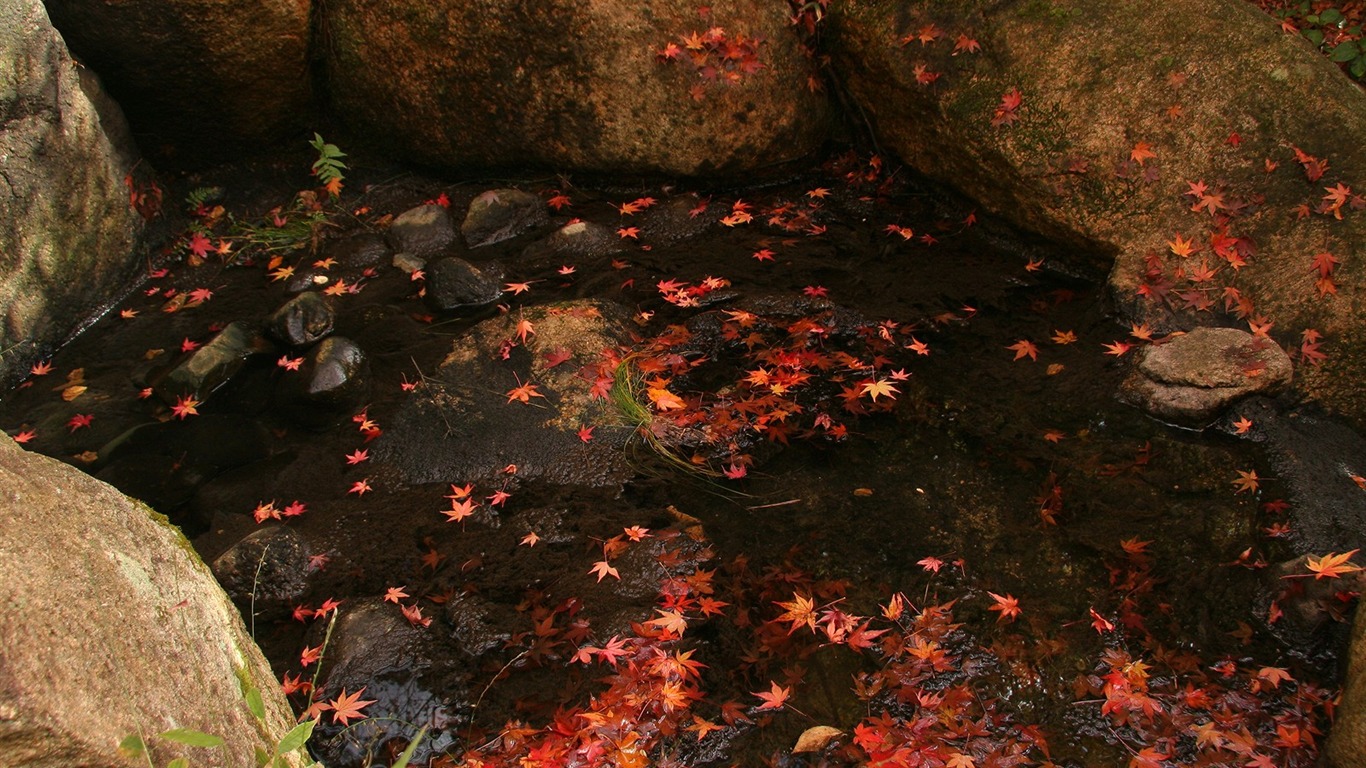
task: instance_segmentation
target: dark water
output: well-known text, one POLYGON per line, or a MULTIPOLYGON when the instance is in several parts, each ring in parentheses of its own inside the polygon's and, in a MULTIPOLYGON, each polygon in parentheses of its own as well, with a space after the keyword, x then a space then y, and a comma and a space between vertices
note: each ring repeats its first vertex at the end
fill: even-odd
MULTIPOLYGON (((458 526, 442 523, 447 484, 379 483, 363 497, 346 492, 358 480, 385 476, 382 466, 346 464, 344 455, 368 447, 349 418, 323 430, 303 428, 270 402, 281 370, 272 358, 251 364, 183 421, 140 392, 188 338, 204 343, 223 323, 266 315, 288 297, 262 263, 210 257, 201 267, 177 261, 52 359, 53 371, 4 397, 0 422, 9 432, 35 431, 28 447, 103 473, 130 493, 148 496, 186 529, 207 561, 256 528, 251 511, 265 500, 304 500, 309 511, 287 521, 327 562, 310 574, 302 604, 372 600, 398 584, 414 595, 475 594, 496 609, 486 628, 492 638, 525 633, 537 598, 551 605, 575 595, 605 612, 617 603, 647 619, 653 594, 636 601, 606 592, 585 572, 603 541, 628 526, 667 527, 671 508, 699 520, 715 556, 708 567, 770 619, 784 578, 801 590, 823 586, 865 617, 898 591, 918 606, 953 601, 963 656, 994 651, 978 678, 983 697, 998 696, 1017 721, 1041 724, 1059 764, 1119 765, 1143 742, 1123 740, 1073 686, 1108 646, 1151 655, 1157 648, 1197 655, 1205 667, 1227 658, 1246 668, 1276 667, 1331 685, 1331 657, 1300 658, 1332 647, 1286 648, 1266 630, 1267 580, 1247 562, 1288 560, 1290 549, 1261 531, 1276 519, 1259 506, 1283 493, 1271 478, 1254 493, 1234 493, 1239 470, 1271 475, 1252 446, 1221 430, 1194 433, 1156 423, 1112 398, 1129 360, 1106 355, 1102 345, 1129 337, 1109 315, 1095 255, 1055 253, 1015 235, 959 200, 847 157, 790 183, 758 190, 697 191, 714 211, 729 212, 737 198, 752 203, 756 221, 731 228, 716 223, 673 243, 631 242, 615 267, 600 259, 562 276, 559 263, 527 264, 507 280, 533 283, 533 291, 505 299, 513 306, 599 296, 654 315, 640 330, 646 336, 697 313, 661 302, 655 283, 723 275, 736 299, 761 295, 799 296, 812 285, 872 322, 892 320, 903 330, 891 367, 908 372, 892 411, 851 420, 844 441, 804 440, 754 450, 758 462, 742 480, 712 479, 681 471, 633 444, 637 475, 620 489, 565 488, 515 480, 508 504, 458 526), (127 429, 161 421, 163 451, 112 468, 97 454, 127 429), (1091 630, 1091 609, 1117 620, 1124 600, 1146 625, 1106 636, 1091 630), (1143 550, 1146 582, 1125 584, 1126 539, 1143 550), (1016 597, 1022 612, 1016 623, 998 623, 988 592, 1016 597), (171 289, 213 291, 202 305, 164 312, 171 289), (535 548, 518 547, 520 536, 538 528, 547 541, 535 548), (776 209, 794 230, 768 224, 760 213, 776 209), (1037 359, 1015 357, 1021 339, 1035 344, 1037 359), (433 549, 445 557, 435 569, 418 559, 433 549), (61 396, 70 382, 88 387, 70 402, 61 396), (90 426, 71 431, 69 418, 89 413, 90 426), (936 573, 920 563, 929 556, 946 564, 936 573), (261 424, 261 434, 244 439, 246 422, 261 424), (241 438, 242 464, 225 434, 241 438), (911 339, 927 344, 928 355, 905 347, 911 339), (911 228, 908 241, 887 226, 911 228), (773 261, 752 258, 767 247, 773 261)), ((338 297, 337 331, 369 352, 375 385, 366 414, 383 428, 411 395, 401 386, 435 370, 457 336, 479 318, 429 320, 407 274, 386 265, 355 294, 338 297)), ((593 677, 567 675, 562 664, 512 665, 510 677, 493 679, 518 653, 515 640, 456 666, 435 658, 424 685, 433 695, 465 702, 437 749, 455 752, 514 716, 543 723, 563 697, 591 694, 593 677)), ((621 228, 635 222, 612 207, 649 194, 666 205, 685 191, 650 187, 595 192, 555 178, 453 182, 359 166, 325 239, 344 236, 445 192, 455 213, 482 190, 512 184, 542 195, 560 189, 574 204, 560 213, 621 228)), ((790 661, 806 670, 793 702, 807 716, 777 715, 767 727, 727 733, 719 749, 684 751, 694 764, 760 764, 815 722, 846 729, 877 712, 850 691, 851 674, 877 666, 844 650, 808 644, 790 661)), ((744 662, 744 632, 724 624, 691 635, 716 698, 741 697, 778 677, 781 658, 744 662)), ((183 181, 224 186, 228 211, 246 221, 289 199, 288 189, 308 182, 286 165, 183 181)), ((318 644, 321 623, 260 614, 254 631, 279 674, 299 674, 299 650, 318 644)), ((478 257, 511 260, 542 231, 479 251, 478 257)), ((429 601, 422 608, 444 638, 453 620, 429 601)), ((291 252, 286 263, 307 266, 316 256, 291 252)))

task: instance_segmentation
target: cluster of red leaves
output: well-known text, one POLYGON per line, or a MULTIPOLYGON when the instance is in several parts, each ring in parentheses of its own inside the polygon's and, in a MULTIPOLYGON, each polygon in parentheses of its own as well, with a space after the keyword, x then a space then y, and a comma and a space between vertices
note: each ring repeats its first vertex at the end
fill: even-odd
MULTIPOLYGON (((897 348, 898 325, 889 321, 840 329, 832 307, 797 318, 766 317, 744 310, 725 310, 714 315, 721 345, 705 351, 695 344, 690 326, 672 325, 645 343, 621 364, 629 366, 632 379, 639 382, 655 412, 651 429, 667 444, 693 446, 695 463, 702 464, 719 457, 731 466, 728 472, 738 478, 750 461, 745 449, 757 436, 786 444, 792 437, 841 440, 849 433, 845 418, 890 410, 899 391, 893 382, 908 378, 903 370, 891 371, 890 351, 897 348)), ((682 286, 670 280, 659 288, 671 303, 696 301, 693 293, 707 286, 682 286)))
POLYGON ((128 191, 130 206, 145 220, 149 221, 160 214, 163 200, 163 191, 154 179, 136 179, 131 171, 124 177, 124 183, 128 191))
POLYGON ((690 89, 692 99, 700 101, 705 97, 705 85, 717 82, 736 83, 765 68, 759 57, 764 41, 760 38, 737 34, 728 34, 723 27, 714 26, 701 33, 693 31, 675 41, 669 41, 657 54, 660 61, 684 64, 692 67, 700 81, 690 89))
MULTIPOLYGON (((656 618, 632 624, 630 634, 613 636, 598 644, 590 643, 591 629, 578 615, 582 606, 576 597, 550 608, 535 594, 524 603, 533 628, 509 639, 509 648, 522 648, 522 656, 533 662, 562 660, 605 668, 604 687, 584 705, 561 707, 547 726, 534 727, 520 721, 508 722, 484 745, 467 751, 460 759, 442 758, 439 764, 469 768, 496 768, 531 765, 582 766, 616 766, 679 765, 663 752, 667 740, 693 732, 698 740, 726 727, 693 714, 693 705, 704 697, 699 683, 705 665, 693 658, 695 650, 682 648, 681 639, 692 621, 719 613, 726 604, 713 598, 712 572, 697 567, 712 555, 709 550, 682 546, 666 549, 656 558, 667 574, 660 585, 656 618)), ((604 548, 616 553, 646 537, 644 530, 615 537, 604 548)), ((729 722, 748 721, 741 704, 734 702, 723 708, 729 722)), ((656 534, 666 541, 679 537, 675 530, 656 534)))
POLYGON ((1167 650, 1145 661, 1120 648, 1109 648, 1102 654, 1094 671, 1077 679, 1074 692, 1079 699, 1099 698, 1100 713, 1114 728, 1114 736, 1131 752, 1130 768, 1155 768, 1173 762, 1213 766, 1249 766, 1253 768, 1294 768, 1314 765, 1317 758, 1318 725, 1332 713, 1334 695, 1308 682, 1294 680, 1287 670, 1277 667, 1241 667, 1230 658, 1206 667, 1194 654, 1167 650), (1158 675, 1153 670, 1158 664, 1166 668, 1158 675))

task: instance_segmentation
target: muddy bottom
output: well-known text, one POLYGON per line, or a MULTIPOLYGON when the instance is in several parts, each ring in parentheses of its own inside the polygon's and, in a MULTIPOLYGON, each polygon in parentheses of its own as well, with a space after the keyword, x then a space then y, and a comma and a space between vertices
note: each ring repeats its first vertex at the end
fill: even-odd
MULTIPOLYGON (((425 726, 418 759, 434 765, 646 765, 893 765, 1118 765, 1142 758, 1241 765, 1266 754, 1278 765, 1312 765, 1341 625, 1314 625, 1291 645, 1269 620, 1282 585, 1262 566, 1293 558, 1293 513, 1263 456, 1228 424, 1197 433, 1159 424, 1113 399, 1131 357, 1107 354, 1106 343, 1140 340, 1110 318, 1092 254, 1061 254, 1029 242, 960 201, 860 158, 844 155, 787 184, 749 191, 574 188, 565 178, 451 182, 357 163, 339 206, 311 240, 281 245, 237 235, 219 218, 199 265, 186 263, 185 238, 148 257, 153 277, 2 402, 0 422, 34 449, 77 465, 154 505, 182 526, 211 564, 249 535, 263 536, 224 578, 298 710, 323 717, 313 748, 334 767, 388 762, 425 726), (645 433, 670 414, 642 397, 645 427, 625 414, 575 426, 622 461, 625 479, 588 486, 549 481, 555 474, 495 458, 473 474, 417 483, 381 457, 396 455, 391 431, 469 328, 540 306, 593 298, 621 304, 639 346, 692 319, 775 297, 814 316, 836 306, 887 342, 849 371, 810 367, 826 401, 746 433, 744 449, 660 451, 645 433), (395 266, 391 250, 373 265, 326 264, 328 250, 365 232, 384 237, 392 217, 430 200, 448 206, 458 226, 472 198, 509 185, 565 205, 515 238, 472 249, 458 239, 447 250, 478 265, 501 264, 509 290, 485 309, 443 315, 419 297, 425 281, 395 266), (280 346, 255 354, 187 412, 158 382, 236 320, 259 324, 290 297, 303 275, 319 290, 337 286, 333 335, 352 340, 369 360, 365 398, 328 410, 283 395, 304 351, 280 346), (617 242, 592 256, 536 247, 574 218, 606 226, 617 242), (711 276, 727 282, 691 307, 670 301, 660 282, 698 285, 711 276), (338 718, 338 697, 364 689, 359 715, 338 718), (706 669, 660 663, 683 655, 706 669), (837 406, 850 385, 856 412, 837 406), (805 731, 816 748, 791 752, 805 731)), ((185 190, 218 185, 230 216, 266 228, 303 176, 289 163, 185 180, 185 190)), ((752 370, 742 344, 730 343, 732 369, 677 395, 716 399, 752 370)), ((512 395, 522 377, 474 381, 505 409, 551 407, 512 395)), ((531 331, 512 356, 544 354, 531 331)), ((834 334, 809 346, 833 355, 841 343, 834 334)))

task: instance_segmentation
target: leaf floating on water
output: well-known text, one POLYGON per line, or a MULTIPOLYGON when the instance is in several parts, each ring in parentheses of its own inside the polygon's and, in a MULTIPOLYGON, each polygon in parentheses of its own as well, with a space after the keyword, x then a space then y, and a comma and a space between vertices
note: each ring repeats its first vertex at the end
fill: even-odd
POLYGON ((76 384, 64 388, 61 395, 62 399, 67 402, 73 401, 86 392, 88 388, 82 384, 76 384))
POLYGON ((837 737, 843 735, 843 731, 833 727, 821 725, 806 729, 799 737, 791 751, 793 754, 811 752, 822 752, 830 742, 837 737))

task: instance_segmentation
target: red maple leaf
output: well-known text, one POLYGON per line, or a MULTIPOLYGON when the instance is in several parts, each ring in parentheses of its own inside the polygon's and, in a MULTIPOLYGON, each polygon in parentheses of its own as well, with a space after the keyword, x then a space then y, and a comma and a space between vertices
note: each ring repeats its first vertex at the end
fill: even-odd
POLYGON ((201 402, 188 395, 184 395, 179 397, 177 401, 172 407, 173 414, 178 418, 183 420, 189 416, 198 415, 197 407, 201 402))
POLYGON ((348 490, 348 494, 354 493, 359 496, 363 496, 367 492, 371 491, 372 489, 367 479, 362 479, 354 482, 350 489, 348 490))
POLYGON ((79 429, 89 427, 90 424, 94 417, 94 414, 75 414, 68 420, 67 425, 72 434, 79 429))
POLYGON ((994 611, 999 611, 998 622, 1014 621, 1017 616, 1021 614, 1021 610, 1018 606, 1018 599, 1008 594, 1004 596, 988 591, 988 595, 996 602, 988 609, 994 611))
POLYGON ((759 710, 774 710, 781 709, 785 704, 791 693, 790 687, 786 688, 780 686, 775 682, 771 682, 771 687, 769 691, 765 692, 752 692, 756 697, 765 702, 758 707, 759 710))

